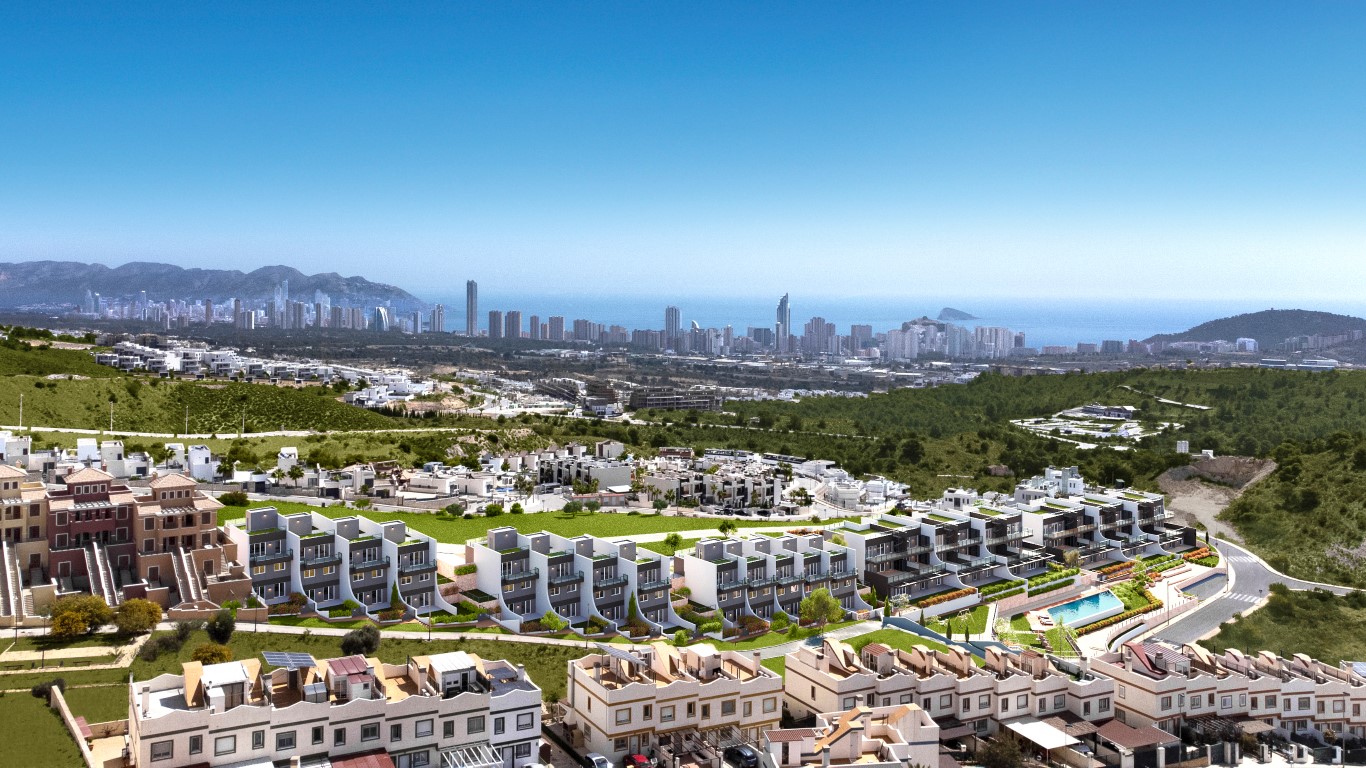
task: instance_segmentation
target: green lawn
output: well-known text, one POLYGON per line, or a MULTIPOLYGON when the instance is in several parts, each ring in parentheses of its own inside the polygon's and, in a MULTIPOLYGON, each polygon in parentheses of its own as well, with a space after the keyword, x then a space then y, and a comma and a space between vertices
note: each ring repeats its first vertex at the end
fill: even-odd
MULTIPOLYGON (((948 646, 928 638, 924 637, 899 629, 889 627, 849 639, 847 643, 859 654, 868 643, 878 642, 893 648, 904 650, 909 650, 918 645, 933 650, 948 652, 948 646)), ((984 661, 973 656, 974 663, 978 666, 982 666, 984 661)))
POLYGON ((30 768, 70 768, 83 765, 79 750, 57 713, 49 708, 44 700, 36 699, 25 692, 7 694, 0 701, 0 712, 3 716, 5 738, 0 738, 0 765, 30 768))
POLYGON ((85 688, 68 688, 64 695, 74 715, 85 717, 88 723, 94 723, 125 719, 128 717, 128 701, 129 689, 126 684, 85 688))
POLYGON ((8 650, 17 651, 49 651, 72 648, 103 647, 120 647, 127 644, 127 639, 113 633, 99 633, 91 635, 84 636, 71 640, 62 640, 48 636, 29 637, 25 636, 14 639, 0 639, 0 645, 11 646, 8 650))
POLYGON ((966 627, 971 634, 980 634, 986 632, 990 609, 988 605, 979 605, 971 610, 966 620, 962 619, 956 614, 948 617, 946 622, 944 617, 935 617, 924 626, 935 631, 948 636, 950 628, 956 637, 961 635, 966 627))
POLYGON ((673 549, 665 545, 664 541, 655 541, 639 542, 638 546, 661 554, 672 555, 678 552, 691 552, 700 538, 684 538, 677 549, 673 549))
POLYGON ((1134 581, 1126 581, 1110 587, 1111 591, 1123 602, 1125 612, 1149 605, 1149 601, 1143 592, 1134 581))
POLYGON ((763 666, 775 672, 780 676, 785 676, 785 658, 780 656, 778 657, 764 659, 760 662, 763 666))
POLYGON ((1201 644, 1217 653, 1233 647, 1254 654, 1264 649, 1287 657, 1295 653, 1305 653, 1321 661, 1334 665, 1343 660, 1354 661, 1366 659, 1366 594, 1356 592, 1343 598, 1319 591, 1285 593, 1278 587, 1273 589, 1267 605, 1258 610, 1221 625, 1219 633, 1201 644))
MULTIPOLYGON (((317 512, 332 518, 360 515, 379 522, 394 520, 402 521, 410 527, 446 543, 463 543, 469 540, 484 537, 491 528, 512 527, 524 533, 534 533, 542 530, 565 536, 577 536, 585 533, 609 539, 630 537, 641 534, 714 529, 722 520, 707 518, 690 518, 650 514, 632 515, 621 513, 584 511, 574 514, 559 511, 519 515, 505 514, 492 518, 477 516, 467 520, 460 517, 439 517, 430 513, 380 512, 372 510, 356 510, 338 506, 320 508, 289 502, 254 502, 246 507, 225 507, 217 514, 220 523, 245 517, 245 509, 272 506, 287 514, 306 511, 317 512)), ((802 527, 801 523, 751 524, 741 519, 734 521, 744 530, 764 527, 780 530, 802 527)))
MULTIPOLYGON (((719 650, 750 650, 762 648, 808 638, 821 633, 811 628, 794 628, 786 634, 771 632, 749 640, 737 642, 724 641, 720 642, 711 641, 719 650)), ((857 621, 827 623, 823 631, 830 631, 858 623, 857 621)))

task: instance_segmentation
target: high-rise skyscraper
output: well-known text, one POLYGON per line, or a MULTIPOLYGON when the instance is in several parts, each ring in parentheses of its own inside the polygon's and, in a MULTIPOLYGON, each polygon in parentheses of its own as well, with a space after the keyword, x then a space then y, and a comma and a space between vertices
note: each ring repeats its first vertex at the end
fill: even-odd
POLYGON ((556 341, 560 341, 564 340, 564 334, 565 318, 562 316, 551 316, 548 320, 548 329, 547 340, 556 341))
POLYGON ((522 319, 521 312, 517 310, 510 310, 505 315, 505 323, 504 338, 510 338, 517 339, 521 338, 522 328, 522 319))
POLYGON ((667 306, 665 310, 664 335, 664 343, 666 347, 673 348, 676 344, 676 340, 681 334, 681 313, 679 308, 675 306, 667 306))
POLYGON ((530 339, 537 340, 541 338, 541 331, 539 317, 536 315, 531 315, 529 319, 528 330, 528 335, 530 339))
POLYGON ((437 303, 434 307, 431 313, 429 327, 429 331, 433 333, 445 333, 444 305, 437 303))
POLYGON ((503 322, 503 313, 497 310, 493 310, 488 313, 488 338, 493 339, 502 338, 504 329, 503 322))
POLYGON ((471 337, 476 336, 478 331, 477 312, 477 283, 473 280, 468 280, 466 287, 466 327, 465 331, 466 335, 471 337))
POLYGON ((775 346, 778 353, 782 354, 790 351, 791 321, 791 316, 789 300, 789 295, 785 293, 777 305, 775 327, 775 346))

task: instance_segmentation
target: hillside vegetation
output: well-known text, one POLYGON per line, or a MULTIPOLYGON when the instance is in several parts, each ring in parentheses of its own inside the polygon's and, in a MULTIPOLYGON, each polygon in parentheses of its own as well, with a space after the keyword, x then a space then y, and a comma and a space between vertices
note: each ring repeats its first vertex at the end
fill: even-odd
POLYGON ((1314 334, 1335 335, 1355 330, 1366 330, 1366 319, 1357 317, 1324 312, 1294 309, 1280 310, 1275 309, 1237 315, 1206 322, 1180 333, 1156 335, 1145 341, 1152 342, 1235 340, 1239 338, 1255 338, 1262 349, 1267 350, 1284 342, 1287 338, 1314 334))
POLYGON ((1325 591, 1292 592, 1277 585, 1273 587, 1268 603, 1265 607, 1221 626, 1218 634, 1200 644, 1218 653, 1231 648, 1252 653, 1268 650, 1287 657, 1294 653, 1304 653, 1329 664, 1366 659, 1366 593, 1355 593, 1341 598, 1325 591))

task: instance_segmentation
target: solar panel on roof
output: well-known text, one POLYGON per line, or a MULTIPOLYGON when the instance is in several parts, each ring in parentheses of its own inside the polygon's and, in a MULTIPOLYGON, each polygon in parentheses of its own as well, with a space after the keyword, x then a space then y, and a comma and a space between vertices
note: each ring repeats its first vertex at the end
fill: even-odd
POLYGON ((607 644, 597 643, 598 648, 604 653, 609 655, 621 661, 638 666, 648 666, 647 662, 633 654, 607 644))
POLYGON ((299 669, 316 666, 316 662, 310 654, 294 652, 277 652, 267 651, 262 654, 269 665, 291 669, 299 669))

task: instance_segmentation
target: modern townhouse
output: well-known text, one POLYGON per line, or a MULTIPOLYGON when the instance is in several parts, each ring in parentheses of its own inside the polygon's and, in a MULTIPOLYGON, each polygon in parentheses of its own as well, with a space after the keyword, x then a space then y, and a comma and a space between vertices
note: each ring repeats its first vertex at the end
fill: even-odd
POLYGON ((1215 720, 1233 724, 1245 734, 1280 728, 1285 736, 1310 729, 1366 738, 1366 678, 1352 669, 1334 667, 1299 653, 1288 659, 1265 650, 1252 656, 1231 648, 1219 655, 1195 645, 1135 641, 1124 644, 1118 652, 1107 653, 1091 660, 1090 669, 1115 680, 1118 719, 1137 727, 1152 725, 1172 733, 1215 720))
POLYGON ((267 672, 258 658, 217 664, 184 663, 181 675, 167 674, 130 684, 128 748, 133 766, 258 766, 282 765, 331 766, 352 757, 367 759, 344 764, 382 768, 519 768, 535 761, 539 749, 541 692, 522 667, 459 652, 410 657, 405 664, 387 664, 373 658, 351 656, 318 661, 304 654, 266 654, 266 663, 281 665, 267 672))
POLYGON ((935 529, 927 525, 924 529, 916 518, 899 515, 880 515, 855 522, 845 522, 829 529, 831 536, 840 536, 853 553, 855 570, 860 576, 860 581, 869 586, 881 597, 911 596, 937 591, 949 582, 950 574, 935 556, 935 529))
POLYGON ((539 480, 542 485, 553 484, 568 487, 576 483, 591 484, 596 482, 596 488, 601 491, 616 487, 631 487, 635 466, 634 462, 584 456, 570 456, 558 456, 549 460, 542 460, 539 464, 539 480))
POLYGON ((908 651, 893 649, 879 643, 870 643, 858 654, 846 643, 827 639, 818 647, 804 646, 786 655, 785 695, 790 714, 799 719, 820 712, 849 710, 858 707, 916 704, 939 724, 945 739, 997 733, 1007 722, 1052 717, 1096 721, 1114 718, 1114 682, 1028 650, 1018 655, 989 647, 984 667, 975 666, 970 655, 958 648, 940 651, 917 646, 908 651))
POLYGON ((497 597, 504 624, 516 629, 522 621, 536 620, 551 611, 575 625, 597 618, 616 628, 632 620, 631 609, 634 604, 637 618, 651 625, 653 630, 661 632, 683 625, 672 608, 669 595, 672 582, 672 564, 670 558, 637 547, 635 541, 610 541, 586 535, 569 538, 546 532, 523 534, 512 527, 490 529, 485 539, 467 544, 467 562, 475 564, 477 585, 481 591, 497 597))
POLYGON ((255 593, 267 604, 283 602, 294 592, 303 593, 319 610, 353 600, 370 612, 390 608, 395 589, 402 603, 420 615, 436 609, 452 609, 437 593, 435 540, 420 533, 410 532, 402 521, 374 522, 359 516, 332 519, 316 513, 281 514, 273 507, 250 509, 245 519, 225 525, 222 530, 249 558, 250 576, 255 593))
POLYGON ((680 648, 661 642, 629 651, 602 644, 602 652, 571 661, 563 719, 577 747, 602 754, 614 762, 629 754, 644 754, 653 750, 670 766, 674 755, 684 756, 704 744, 757 743, 762 733, 778 728, 782 712, 783 679, 760 663, 758 652, 718 651, 706 643, 680 648))
POLYGON ((800 601, 818 589, 827 589, 849 613, 872 609, 858 594, 853 552, 849 548, 824 539, 820 533, 804 534, 785 533, 778 536, 750 535, 727 539, 706 538, 696 543, 693 552, 681 556, 684 580, 693 602, 722 612, 726 626, 732 626, 746 615, 769 620, 781 612, 793 618, 798 617, 800 601))
POLYGON ((816 714, 813 727, 774 730, 763 733, 762 750, 775 768, 830 768, 834 766, 858 766, 862 768, 903 768, 907 766, 944 766, 940 759, 940 728, 926 712, 914 703, 892 706, 872 707, 858 706, 845 711, 816 714))
POLYGON ((32 437, 25 435, 17 435, 8 430, 0 430, 0 463, 20 468, 27 468, 27 461, 32 449, 32 437))

